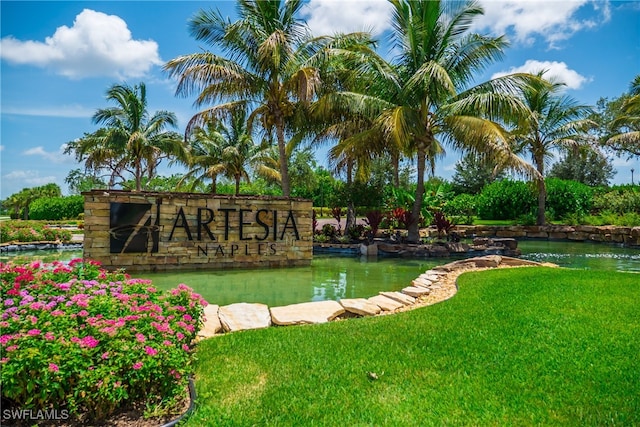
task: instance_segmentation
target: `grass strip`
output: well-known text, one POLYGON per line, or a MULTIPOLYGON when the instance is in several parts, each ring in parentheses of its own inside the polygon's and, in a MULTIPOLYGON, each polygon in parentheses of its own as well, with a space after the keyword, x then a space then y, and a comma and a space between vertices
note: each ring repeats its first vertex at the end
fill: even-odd
POLYGON ((453 299, 436 305, 396 315, 357 319, 320 325, 274 328, 229 334, 199 343, 196 379, 199 402, 187 425, 306 425, 395 426, 424 425, 639 425, 640 419, 640 276, 635 274, 543 268, 520 268, 468 273, 459 277, 459 292, 453 299))

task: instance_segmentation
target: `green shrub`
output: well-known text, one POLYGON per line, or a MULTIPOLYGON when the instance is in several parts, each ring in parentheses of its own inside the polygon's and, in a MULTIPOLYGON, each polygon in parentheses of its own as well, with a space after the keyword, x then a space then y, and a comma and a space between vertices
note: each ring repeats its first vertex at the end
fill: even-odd
POLYGON ((608 211, 616 213, 621 215, 627 213, 633 213, 640 214, 640 188, 636 186, 620 186, 618 187, 614 187, 608 191, 597 193, 593 198, 593 209, 594 213, 608 211))
POLYGON ((84 212, 84 197, 80 195, 75 195, 71 196, 63 197, 41 198, 36 200, 29 205, 29 217, 33 220, 51 220, 74 219, 84 212))
POLYGON ((465 224, 469 225, 473 223, 473 219, 477 214, 476 201, 478 197, 468 194, 460 194, 446 202, 443 208, 443 212, 446 216, 455 219, 456 224, 465 224))
POLYGON ((30 221, 13 220, 0 222, 0 242, 24 242, 52 241, 70 242, 72 235, 71 231, 57 228, 51 228, 47 227, 42 224, 35 221, 30 221))
POLYGON ((478 216, 482 219, 488 219, 503 220, 514 219, 531 213, 537 206, 537 196, 531 185, 521 181, 506 180, 497 181, 486 186, 482 191, 477 201, 478 216))
POLYGON ((592 204, 593 191, 591 187, 576 181, 567 180, 563 180, 555 178, 550 178, 545 181, 547 190, 546 209, 549 217, 553 219, 558 219, 563 218, 569 215, 582 215, 586 214, 590 211, 592 204))

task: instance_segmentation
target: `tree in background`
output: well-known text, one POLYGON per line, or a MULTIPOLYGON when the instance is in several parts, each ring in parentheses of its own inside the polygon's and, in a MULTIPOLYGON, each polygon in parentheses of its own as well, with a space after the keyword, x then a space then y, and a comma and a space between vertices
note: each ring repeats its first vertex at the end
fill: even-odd
POLYGON ((12 217, 17 218, 21 216, 25 220, 29 219, 29 205, 34 201, 40 198, 61 197, 61 189, 56 183, 50 183, 43 186, 30 188, 26 188, 17 193, 10 195, 3 203, 4 208, 12 211, 12 217))
POLYGON ((241 179, 250 182, 250 171, 270 181, 277 181, 281 178, 278 169, 278 163, 268 142, 264 141, 259 145, 255 144, 247 125, 247 114, 244 106, 240 105, 233 109, 223 111, 227 114, 221 119, 213 119, 208 123, 206 131, 199 127, 192 129, 192 133, 188 136, 189 146, 180 162, 186 164, 189 169, 184 179, 195 179, 192 185, 200 184, 204 178, 212 179, 212 191, 215 195, 217 175, 223 175, 235 181, 235 194, 239 194, 241 179))
POLYGON ((565 151, 588 145, 590 141, 588 130, 597 125, 587 118, 592 111, 588 106, 578 104, 573 98, 562 94, 564 84, 556 81, 547 81, 542 79, 546 71, 540 71, 538 75, 541 79, 530 83, 523 89, 523 99, 529 110, 513 131, 516 146, 514 151, 530 155, 533 165, 538 173, 535 179, 538 194, 537 225, 545 225, 546 188, 544 179, 546 166, 552 157, 554 150, 565 151))
POLYGON ((503 179, 506 175, 503 170, 496 170, 497 166, 490 158, 485 157, 472 153, 468 153, 455 164, 455 172, 452 178, 452 188, 455 193, 460 194, 464 193, 469 194, 478 194, 482 191, 483 187, 497 180, 503 179))
POLYGON ((559 161, 553 164, 548 176, 565 180, 573 180, 593 187, 609 185, 609 180, 613 178, 616 173, 610 161, 604 154, 599 151, 591 149, 586 150, 568 151, 564 157, 559 161))
POLYGON ((95 189, 102 189, 107 188, 107 184, 98 177, 92 174, 83 173, 81 169, 73 169, 68 174, 64 181, 68 186, 70 194, 78 194, 95 189))
POLYGON ((177 121, 175 114, 167 111, 159 111, 150 116, 147 110, 146 86, 143 82, 133 87, 126 84, 115 84, 107 90, 107 100, 114 102, 116 106, 97 110, 93 117, 94 124, 104 125, 104 128, 69 143, 65 150, 67 154, 74 153, 77 160, 85 162, 85 170, 95 172, 105 168, 110 170, 109 187, 113 186, 117 177, 124 179, 124 173, 129 172, 135 177, 135 191, 142 191, 142 176, 153 177, 159 164, 163 159, 181 156, 184 149, 181 136, 175 132, 165 130, 169 127, 176 127, 177 121))
POLYGON ((635 77, 630 86, 630 91, 628 95, 624 95, 616 102, 607 105, 607 109, 612 109, 613 117, 607 124, 607 136, 604 143, 608 147, 615 151, 619 156, 623 156, 640 158, 640 74, 635 77))
POLYGON ((177 159, 176 162, 182 164, 187 167, 188 171, 178 183, 178 188, 185 187, 189 181, 188 190, 193 192, 196 187, 204 185, 205 181, 211 180, 209 193, 213 194, 217 194, 217 185, 218 175, 223 171, 221 166, 224 138, 220 130, 223 125, 218 121, 211 121, 202 127, 198 126, 192 129, 191 134, 187 136, 187 148, 184 158, 177 159))

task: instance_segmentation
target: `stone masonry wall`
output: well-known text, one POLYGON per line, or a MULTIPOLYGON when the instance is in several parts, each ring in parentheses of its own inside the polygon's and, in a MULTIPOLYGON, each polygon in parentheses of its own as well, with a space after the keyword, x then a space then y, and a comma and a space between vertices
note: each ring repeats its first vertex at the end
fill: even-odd
POLYGON ((547 225, 543 226, 456 226, 454 231, 462 237, 499 237, 520 239, 525 238, 555 240, 586 241, 612 243, 619 243, 631 247, 640 246, 640 227, 593 226, 566 226, 547 225))
POLYGON ((312 202, 304 199, 251 196, 218 196, 188 193, 160 193, 97 190, 85 193, 85 219, 84 258, 100 261, 105 268, 114 269, 124 267, 128 271, 194 269, 217 269, 259 267, 277 267, 309 265, 312 258, 312 202))

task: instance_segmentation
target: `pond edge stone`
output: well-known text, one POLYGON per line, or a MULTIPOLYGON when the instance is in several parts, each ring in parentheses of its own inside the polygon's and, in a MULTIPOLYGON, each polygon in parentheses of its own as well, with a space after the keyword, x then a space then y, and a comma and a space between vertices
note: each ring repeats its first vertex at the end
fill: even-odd
POLYGON ((434 304, 450 298, 457 292, 457 277, 464 272, 478 270, 497 268, 530 267, 540 266, 557 267, 555 264, 538 262, 497 255, 485 256, 460 260, 432 268, 413 280, 412 284, 401 291, 386 292, 367 298, 344 299, 339 301, 317 301, 270 308, 266 304, 252 303, 237 303, 221 307, 211 304, 205 307, 205 321, 202 329, 197 336, 202 339, 220 335, 220 332, 231 332, 250 329, 265 328, 274 325, 282 326, 324 323, 354 316, 360 317, 367 316, 386 315, 434 304))

